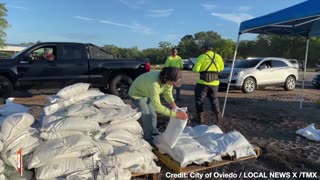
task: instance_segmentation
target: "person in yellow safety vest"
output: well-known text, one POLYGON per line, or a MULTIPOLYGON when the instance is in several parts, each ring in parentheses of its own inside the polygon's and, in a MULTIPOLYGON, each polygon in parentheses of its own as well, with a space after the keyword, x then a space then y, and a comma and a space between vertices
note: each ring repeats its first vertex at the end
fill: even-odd
MULTIPOLYGON (((181 57, 177 55, 178 51, 178 49, 174 47, 174 48, 171 49, 171 53, 172 53, 167 59, 164 66, 167 67, 176 67, 180 69, 183 69, 183 61, 181 57)), ((180 87, 176 87, 175 85, 176 92, 176 96, 175 100, 178 101, 182 100, 180 98, 180 87)))
POLYGON ((156 127, 157 125, 157 116, 156 112, 169 117, 174 117, 185 120, 188 119, 187 113, 181 111, 175 112, 174 110, 178 108, 174 100, 172 95, 172 91, 173 85, 177 86, 181 83, 182 75, 181 70, 175 67, 166 67, 159 71, 152 71, 141 75, 136 78, 133 82, 129 89, 128 95, 132 98, 134 103, 142 113, 141 117, 144 134, 144 139, 150 143, 152 143, 152 135, 157 135, 158 131, 156 127), (162 94, 166 102, 170 105, 172 109, 170 109, 165 106, 161 104, 160 98, 160 94, 162 94))
POLYGON ((196 60, 195 64, 193 68, 193 72, 200 73, 200 78, 197 82, 195 90, 195 105, 197 113, 197 117, 193 120, 195 124, 196 123, 204 123, 203 110, 203 101, 207 96, 211 104, 211 109, 214 113, 218 122, 222 121, 222 116, 220 110, 218 98, 218 91, 219 85, 218 72, 221 72, 224 68, 224 62, 221 56, 213 51, 213 47, 211 43, 207 42, 202 46, 202 54, 196 60))

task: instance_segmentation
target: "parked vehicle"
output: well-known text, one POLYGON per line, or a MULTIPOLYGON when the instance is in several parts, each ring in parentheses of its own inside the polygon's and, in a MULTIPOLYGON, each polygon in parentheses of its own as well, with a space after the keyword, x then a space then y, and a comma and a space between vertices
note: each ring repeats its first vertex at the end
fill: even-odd
POLYGON ((316 74, 316 76, 315 74, 312 80, 312 84, 314 87, 319 89, 320 87, 320 74, 316 74))
POLYGON ((192 70, 192 69, 194 65, 191 61, 192 60, 187 59, 183 59, 183 70, 192 70))
POLYGON ((299 63, 296 59, 288 59, 289 62, 293 64, 295 68, 299 70, 299 66, 300 68, 299 63))
MULTIPOLYGON (((298 70, 287 60, 283 58, 267 57, 263 58, 259 58, 241 61, 235 64, 230 86, 240 89, 245 93, 252 93, 255 89, 259 87, 274 86, 283 86, 285 90, 292 90, 296 87, 296 82, 298 79, 298 70)), ((219 73, 219 77, 220 83, 222 87, 227 85, 229 78, 231 68, 225 68, 225 70, 219 73)))
POLYGON ((148 59, 140 59, 136 58, 128 59, 115 59, 114 55, 92 44, 74 43, 49 42, 45 43, 39 43, 29 47, 8 59, 0 59, 0 96, 5 97, 13 96, 15 90, 42 89, 58 89, 74 83, 83 82, 90 83, 92 87, 100 88, 100 89, 122 97, 127 96, 127 92, 132 82, 137 76, 150 70, 150 64, 148 59), (50 61, 45 55, 46 52, 51 52, 50 61))

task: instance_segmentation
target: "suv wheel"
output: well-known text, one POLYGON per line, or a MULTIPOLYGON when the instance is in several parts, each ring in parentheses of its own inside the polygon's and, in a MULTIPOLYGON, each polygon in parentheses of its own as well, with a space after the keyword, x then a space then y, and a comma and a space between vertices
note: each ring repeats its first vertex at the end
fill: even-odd
POLYGON ((295 89, 296 83, 296 79, 292 76, 291 76, 287 77, 287 78, 284 85, 284 89, 287 91, 289 91, 295 89))
POLYGON ((14 95, 14 89, 12 84, 11 81, 6 78, 2 76, 0 76, 0 97, 6 98, 10 97, 14 95))
POLYGON ((110 84, 110 92, 113 94, 118 96, 122 98, 127 98, 128 96, 128 92, 131 85, 133 81, 129 76, 122 74, 118 74, 120 75, 116 75, 112 80, 110 84))
POLYGON ((242 86, 242 91, 245 93, 251 93, 255 90, 256 86, 256 82, 255 81, 252 77, 249 77, 245 79, 242 86))

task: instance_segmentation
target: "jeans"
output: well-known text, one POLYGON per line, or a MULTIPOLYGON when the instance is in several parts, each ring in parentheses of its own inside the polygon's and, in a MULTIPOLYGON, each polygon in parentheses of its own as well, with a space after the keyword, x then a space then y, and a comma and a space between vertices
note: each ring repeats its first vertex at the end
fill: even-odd
POLYGON ((211 109, 216 115, 220 113, 219 103, 218 98, 218 86, 210 86, 197 83, 196 85, 195 92, 195 104, 196 110, 198 115, 203 112, 203 102, 206 96, 209 100, 211 105, 211 109))
POLYGON ((142 123, 144 134, 144 139, 150 143, 151 143, 153 139, 152 138, 153 133, 157 132, 157 115, 151 102, 149 98, 145 97, 144 98, 134 99, 133 104, 138 107, 139 111, 142 113, 141 120, 142 118, 142 123))

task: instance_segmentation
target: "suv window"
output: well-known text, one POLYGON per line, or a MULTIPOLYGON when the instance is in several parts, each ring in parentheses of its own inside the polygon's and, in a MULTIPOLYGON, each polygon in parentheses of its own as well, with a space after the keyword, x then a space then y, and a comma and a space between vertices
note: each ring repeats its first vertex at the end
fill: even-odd
POLYGON ((81 46, 68 45, 64 45, 63 48, 63 59, 67 60, 76 59, 82 59, 83 57, 82 51, 83 52, 82 50, 81 52, 81 46))
POLYGON ((89 45, 89 49, 92 57, 90 58, 95 59, 114 59, 114 55, 113 54, 103 50, 102 49, 95 46, 89 45))
POLYGON ((287 67, 288 65, 284 62, 277 60, 272 60, 271 62, 271 66, 272 68, 279 67, 287 67))

